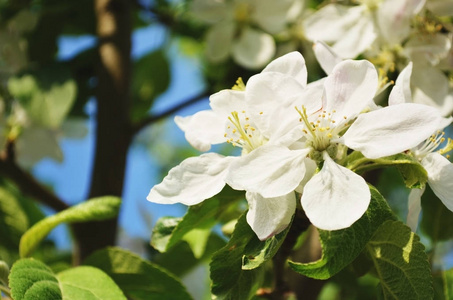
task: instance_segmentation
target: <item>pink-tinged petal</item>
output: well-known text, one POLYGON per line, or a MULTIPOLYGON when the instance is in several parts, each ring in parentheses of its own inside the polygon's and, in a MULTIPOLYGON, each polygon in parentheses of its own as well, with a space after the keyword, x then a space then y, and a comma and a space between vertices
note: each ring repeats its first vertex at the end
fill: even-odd
POLYGON ((453 211, 453 164, 447 159, 438 153, 430 153, 420 162, 426 170, 428 174, 428 183, 431 188, 436 195, 449 210, 453 211))
POLYGON ((233 162, 226 178, 226 182, 233 188, 239 190, 244 190, 255 193, 258 193, 267 198, 278 197, 285 195, 293 191, 297 188, 304 177, 305 173, 305 165, 304 161, 310 150, 306 149, 292 151, 285 147, 272 145, 267 144, 256 149, 247 155, 233 162))
POLYGON ((304 88, 307 83, 307 71, 304 58, 299 52, 291 52, 274 60, 265 67, 262 72, 274 72, 281 73, 285 75, 290 76, 297 80, 304 88))
POLYGON ((288 194, 280 197, 270 198, 265 198, 257 193, 246 192, 246 197, 249 206, 249 210, 246 217, 248 223, 260 240, 265 240, 279 233, 288 227, 294 214, 296 207, 296 199, 294 191, 288 194))
POLYGON ((227 59, 230 54, 234 33, 236 29, 234 23, 226 21, 224 22, 218 23, 210 28, 206 36, 206 45, 207 43, 206 51, 206 55, 208 59, 212 62, 217 63, 221 62, 227 59))
POLYGON ((314 176, 305 186, 301 201, 304 211, 314 226, 324 230, 337 230, 349 227, 363 215, 367 209, 370 202, 371 196, 368 186, 363 178, 350 170, 337 164, 324 151, 324 165, 320 172, 314 176))
POLYGON ((325 43, 321 41, 317 41, 313 46, 313 49, 316 57, 323 70, 324 70, 326 74, 330 74, 333 70, 336 65, 342 61, 342 60, 334 51, 334 50, 325 43))
POLYGON ((344 135, 336 141, 342 143, 350 148, 361 152, 368 158, 374 159, 396 154, 412 148, 416 146, 425 140, 434 132, 438 129, 443 118, 436 109, 425 105, 409 103, 404 103, 390 106, 367 113, 359 115, 358 117, 344 135))
POLYGON ((337 121, 342 120, 345 115, 349 119, 353 118, 365 109, 374 104, 373 99, 376 93, 378 85, 378 75, 376 69, 369 61, 363 60, 359 61, 345 60, 336 65, 331 73, 327 78, 325 82, 325 105, 322 109, 329 112, 336 111, 334 117, 337 121))
POLYGON ((413 232, 416 232, 417 226, 418 228, 419 217, 421 210, 421 197, 426 189, 422 188, 424 189, 411 189, 408 200, 408 213, 406 221, 407 226, 410 227, 413 232))
POLYGON ((396 80, 395 84, 390 93, 388 103, 390 105, 394 105, 404 103, 412 103, 412 97, 410 85, 410 80, 412 73, 412 62, 410 62, 401 72, 396 80))
POLYGON ((226 119, 222 120, 216 113, 211 110, 206 110, 195 113, 194 115, 185 117, 176 116, 174 120, 180 129, 184 131, 186 140, 195 148, 200 151, 206 151, 210 150, 212 144, 217 144, 225 142, 226 138, 224 137, 225 125, 226 119))
POLYGON ((251 28, 246 27, 242 32, 238 39, 234 41, 232 48, 232 55, 234 60, 240 65, 249 69, 258 69, 263 67, 272 59, 275 54, 276 50, 275 42, 272 36, 264 32, 261 32, 251 28))
POLYGON ((195 205, 215 195, 221 191, 225 185, 224 179, 231 162, 238 158, 234 157, 225 157, 215 153, 207 153, 197 157, 192 157, 185 160, 179 165, 171 169, 168 174, 160 184, 154 186, 147 197, 147 200, 155 203, 168 204, 181 203, 187 205, 195 205))

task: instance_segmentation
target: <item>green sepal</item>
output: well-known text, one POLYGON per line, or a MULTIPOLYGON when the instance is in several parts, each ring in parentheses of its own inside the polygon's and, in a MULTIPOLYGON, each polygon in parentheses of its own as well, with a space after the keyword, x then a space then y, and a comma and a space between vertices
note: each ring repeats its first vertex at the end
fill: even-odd
POLYGON ((359 174, 373 169, 391 166, 396 166, 403 178, 405 183, 408 188, 423 188, 428 180, 428 176, 426 171, 416 158, 409 154, 403 153, 377 159, 369 159, 363 156, 360 152, 355 151, 346 157, 344 164, 346 167, 359 174))

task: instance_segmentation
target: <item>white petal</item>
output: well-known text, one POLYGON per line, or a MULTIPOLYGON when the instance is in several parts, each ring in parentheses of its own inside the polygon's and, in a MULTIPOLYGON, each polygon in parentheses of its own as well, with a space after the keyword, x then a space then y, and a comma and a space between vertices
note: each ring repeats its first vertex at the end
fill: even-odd
POLYGON ((253 10, 252 19, 263 29, 271 34, 277 34, 284 30, 286 26, 289 21, 287 17, 294 6, 294 2, 299 2, 301 1, 287 0, 281 0, 277 1, 273 0, 257 0, 253 10))
POLYGON ((303 190, 308 181, 315 175, 317 169, 317 165, 312 159, 308 158, 307 157, 304 161, 306 169, 305 171, 305 175, 298 187, 296 188, 296 192, 300 193, 301 195, 303 192, 303 190))
POLYGON ((235 111, 240 112, 246 109, 245 96, 245 91, 227 90, 223 90, 210 96, 210 105, 213 111, 221 118, 225 118, 225 122, 230 115, 231 117, 231 113, 235 111))
POLYGON ((361 152, 367 157, 373 159, 396 154, 416 146, 426 139, 437 130, 442 118, 436 109, 425 105, 409 103, 404 103, 390 106, 367 113, 359 115, 358 117, 340 140, 338 141, 343 143, 350 148, 361 152))
POLYGON ((379 8, 377 14, 377 21, 379 25, 381 34, 389 45, 399 44, 406 38, 407 38, 411 30, 411 22, 413 18, 421 9, 426 1, 427 0, 392 0, 390 1, 384 1, 379 8))
POLYGON ((299 52, 291 52, 274 60, 265 67, 262 72, 276 72, 284 74, 292 77, 298 81, 304 88, 307 83, 307 71, 304 58, 299 52))
POLYGON ((363 60, 359 61, 345 60, 336 65, 331 73, 327 78, 325 82, 325 105, 323 109, 329 112, 336 111, 334 118, 338 121, 342 120, 345 115, 348 119, 353 118, 363 110, 372 104, 378 85, 378 75, 376 69, 369 61, 363 60))
POLYGON ((272 58, 276 51, 275 41, 271 35, 247 27, 243 31, 238 39, 233 43, 232 52, 232 56, 239 65, 249 69, 256 69, 264 67, 272 58))
POLYGON ((416 230, 418 226, 419 217, 421 210, 421 197, 424 192, 425 188, 421 189, 411 189, 408 200, 408 213, 406 221, 407 226, 409 226, 413 232, 416 232, 416 230))
POLYGON ((246 217, 248 223, 260 240, 265 240, 279 233, 288 227, 294 214, 296 207, 296 200, 294 192, 292 192, 284 196, 272 198, 264 198, 258 194, 247 192, 246 197, 249 206, 249 210, 246 217))
POLYGON ((341 37, 341 39, 332 46, 333 50, 342 58, 355 58, 366 50, 371 47, 377 36, 374 23, 373 18, 369 12, 364 12, 364 15, 360 18, 356 24, 354 24, 346 34, 341 37))
POLYGON ((304 211, 314 226, 324 230, 337 230, 346 228, 350 226, 364 214, 368 207, 371 197, 369 189, 364 179, 350 170, 337 164, 324 151, 324 165, 320 172, 314 176, 305 186, 301 201, 304 211))
POLYGON ((265 145, 233 162, 226 178, 226 182, 233 188, 239 190, 245 190, 251 192, 258 193, 267 198, 283 196, 295 190, 303 179, 305 174, 305 166, 304 161, 310 149, 296 150, 290 150, 285 147, 270 145, 265 145))
MULTIPOLYGON (((308 106, 307 110, 311 111, 317 100, 309 97, 313 95, 305 95, 308 90, 303 88, 297 80, 281 73, 271 72, 266 72, 251 77, 247 84, 246 98, 247 110, 262 134, 270 139, 280 138, 281 134, 286 133, 299 124, 299 115, 294 107, 296 106, 301 107, 302 103, 308 106)), ((317 108, 322 103, 319 98, 317 108)))
POLYGON ((438 108, 444 116, 450 115, 453 109, 452 100, 448 101, 449 87, 448 79, 442 71, 437 68, 429 66, 414 66, 414 70, 411 78, 411 82, 414 87, 413 98, 414 103, 424 104, 438 108))
POLYGON ((396 80, 395 84, 390 93, 388 103, 392 105, 404 103, 412 103, 412 96, 410 86, 410 80, 412 72, 412 62, 410 62, 401 72, 396 80))
POLYGON ((233 37, 235 29, 234 23, 230 22, 221 22, 211 27, 207 33, 206 38, 207 47, 206 50, 206 55, 208 59, 212 62, 216 63, 224 61, 229 55, 231 50, 233 37))
POLYGON ((423 166, 426 170, 428 174, 428 183, 431 188, 436 195, 449 210, 453 212, 453 164, 447 159, 438 153, 430 153, 421 162, 423 166))
POLYGON ((168 174, 160 184, 154 186, 147 197, 147 200, 155 203, 168 204, 181 203, 187 205, 195 205, 215 195, 221 191, 225 185, 224 178, 231 163, 237 157, 225 157, 215 153, 207 153, 197 157, 192 157, 185 160, 179 165, 171 169, 168 174))
POLYGON ((343 60, 333 51, 333 49, 323 42, 321 41, 317 41, 313 46, 314 52, 316 57, 322 68, 325 72, 326 74, 330 74, 335 66, 343 60))
POLYGON ((313 41, 320 40, 327 42, 333 42, 342 38, 350 28, 352 26, 358 22, 364 12, 365 6, 361 5, 352 7, 348 7, 343 5, 334 4, 330 4, 325 6, 318 11, 307 18, 304 23, 305 33, 308 39, 313 41))
POLYGON ((225 124, 226 119, 222 120, 216 113, 211 110, 206 110, 195 113, 194 115, 185 117, 176 116, 174 120, 180 129, 184 131, 186 140, 195 148, 200 151, 206 151, 210 150, 212 144, 217 144, 225 142, 226 140, 224 136, 225 124))

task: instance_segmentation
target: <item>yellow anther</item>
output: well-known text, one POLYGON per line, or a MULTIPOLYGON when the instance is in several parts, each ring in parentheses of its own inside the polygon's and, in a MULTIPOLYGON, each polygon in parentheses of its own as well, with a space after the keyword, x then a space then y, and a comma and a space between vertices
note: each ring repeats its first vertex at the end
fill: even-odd
POLYGON ((236 82, 236 83, 232 88, 232 90, 243 91, 245 91, 245 85, 241 77, 239 77, 236 82))

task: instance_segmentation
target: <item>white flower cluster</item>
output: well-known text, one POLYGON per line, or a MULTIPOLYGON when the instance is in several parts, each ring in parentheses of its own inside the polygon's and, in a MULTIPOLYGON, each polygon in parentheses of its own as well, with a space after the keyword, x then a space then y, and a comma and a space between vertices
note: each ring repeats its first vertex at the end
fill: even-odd
MULTIPOLYGON (((336 230, 349 227, 363 215, 367 209, 371 198, 370 191, 364 179, 343 165, 345 158, 352 150, 359 151, 368 159, 377 159, 404 152, 410 153, 419 160, 428 173, 428 182, 436 194, 449 209, 453 209, 453 184, 447 178, 453 175, 453 166, 442 154, 449 150, 451 142, 439 152, 435 152, 442 140, 442 136, 436 136, 437 132, 450 123, 451 119, 444 118, 437 108, 422 104, 412 103, 410 85, 411 64, 402 72, 389 97, 389 107, 380 107, 375 104, 374 99, 380 88, 378 72, 373 64, 366 60, 341 60, 324 43, 318 43, 316 53, 329 76, 308 84, 305 60, 299 52, 292 52, 273 61, 260 73, 251 77, 246 85, 240 80, 232 90, 223 90, 210 97, 210 110, 201 111, 189 117, 176 117, 176 122, 183 131, 190 144, 201 151, 208 151, 212 145, 226 142, 242 149, 240 156, 223 156, 216 153, 207 153, 187 159, 171 170, 161 183, 152 188, 147 199, 153 202, 166 204, 177 203, 195 205, 219 193, 226 184, 237 190, 245 190, 249 208, 246 220, 260 239, 264 240, 284 230, 290 223, 299 201, 308 218, 316 227, 327 230, 336 230)), ((418 213, 416 208, 411 210, 412 219, 418 213)))

